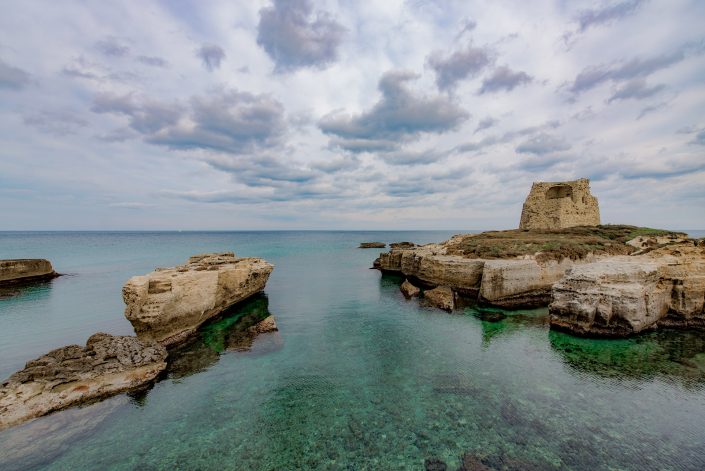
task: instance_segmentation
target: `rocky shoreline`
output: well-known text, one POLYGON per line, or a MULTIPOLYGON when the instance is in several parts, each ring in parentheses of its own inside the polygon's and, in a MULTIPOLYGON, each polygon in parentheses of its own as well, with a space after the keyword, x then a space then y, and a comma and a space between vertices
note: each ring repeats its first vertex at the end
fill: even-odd
POLYGON ((7 260, 0 260, 0 286, 4 286, 29 283, 50 280, 61 275, 55 271, 50 261, 43 259, 11 259, 7 260))

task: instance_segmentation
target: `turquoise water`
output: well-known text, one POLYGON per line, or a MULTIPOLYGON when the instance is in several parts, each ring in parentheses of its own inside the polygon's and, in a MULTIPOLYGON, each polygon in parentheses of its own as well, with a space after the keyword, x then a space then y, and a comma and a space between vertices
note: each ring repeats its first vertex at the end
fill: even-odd
POLYGON ((368 269, 379 250, 357 250, 357 243, 370 240, 427 242, 445 240, 452 232, 256 232, 250 233, 0 233, 0 258, 47 257, 60 272, 71 274, 0 300, 0 376, 5 377, 32 358, 67 343, 83 343, 94 331, 129 334, 132 326, 124 319, 120 288, 129 276, 180 263, 197 252, 233 250, 241 256, 262 256, 276 265, 264 295, 236 308, 228 316, 206 327, 195 342, 174 353, 167 375, 149 390, 54 414, 0 433, 0 469, 236 469, 241 470, 346 469, 424 469, 425 460, 443 461, 451 470, 459 469, 463 456, 474 458, 495 469, 646 469, 705 470, 705 335, 665 331, 625 340, 588 340, 548 331, 545 309, 511 312, 499 322, 484 322, 476 311, 448 314, 404 299, 398 289, 401 279, 368 269), (269 314, 275 315, 280 331, 249 339, 238 331, 242 319, 269 314))

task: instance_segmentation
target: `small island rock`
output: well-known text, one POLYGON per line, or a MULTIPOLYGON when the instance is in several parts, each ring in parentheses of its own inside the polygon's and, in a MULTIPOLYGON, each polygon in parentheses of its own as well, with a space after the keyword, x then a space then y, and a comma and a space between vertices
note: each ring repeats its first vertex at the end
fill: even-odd
POLYGON ((40 281, 50 279, 59 276, 54 270, 50 262, 44 259, 17 259, 13 260, 0 260, 0 284, 5 284, 15 282, 23 282, 40 281))
POLYGON ((364 248, 362 249, 371 248, 385 248, 386 244, 382 242, 364 242, 360 243, 359 248, 364 248))

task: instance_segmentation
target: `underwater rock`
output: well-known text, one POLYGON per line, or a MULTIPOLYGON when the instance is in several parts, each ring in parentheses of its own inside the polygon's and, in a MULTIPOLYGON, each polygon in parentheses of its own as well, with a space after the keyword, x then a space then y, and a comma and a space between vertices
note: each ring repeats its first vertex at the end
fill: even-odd
POLYGON ((656 249, 644 255, 615 257, 575 267, 554 287, 552 292, 553 300, 549 308, 551 326, 574 334, 618 337, 625 336, 660 327, 705 328, 705 248, 692 241, 687 241, 656 249))
POLYGON ((478 457, 473 454, 469 453, 465 453, 462 457, 461 461, 461 465, 458 471, 491 471, 491 469, 482 462, 478 457))
POLYGON ((91 336, 84 347, 72 345, 56 349, 26 364, 24 369, 13 374, 0 386, 0 430, 57 410, 138 388, 154 380, 160 372, 166 368, 167 350, 154 341, 144 340, 129 336, 113 336, 102 332, 91 336))
POLYGON ((0 260, 0 285, 20 282, 24 283, 29 282, 48 280, 60 276, 54 270, 50 262, 44 259, 16 259, 14 260, 0 260))
POLYGON ((278 328, 274 316, 270 315, 256 324, 248 328, 248 332, 255 334, 258 334, 271 332, 278 331, 278 328))
POLYGON ((167 346, 182 342, 195 332, 197 328, 209 319, 220 314, 229 307, 263 290, 274 266, 261 258, 236 258, 232 252, 205 254, 190 257, 188 263, 171 268, 160 269, 143 276, 137 276, 130 278, 123 288, 123 299, 126 305, 125 316, 132 324, 139 338, 153 339, 167 346))
POLYGON ((408 299, 418 296, 420 293, 420 289, 409 282, 407 278, 400 287, 402 294, 408 299))
POLYGON ((362 249, 371 248, 384 248, 386 247, 386 243, 380 242, 364 242, 360 243, 359 248, 364 248, 362 249))
POLYGON ((424 299, 427 304, 449 312, 454 309, 454 297, 453 292, 448 286, 440 286, 438 287, 424 292, 424 299))
POLYGON ((508 316, 504 312, 494 309, 489 308, 489 309, 478 308, 474 310, 477 317, 484 321, 489 322, 500 322, 508 316))
POLYGON ((427 471, 446 471, 447 467, 446 463, 441 460, 437 458, 427 458, 424 462, 424 469, 427 471))

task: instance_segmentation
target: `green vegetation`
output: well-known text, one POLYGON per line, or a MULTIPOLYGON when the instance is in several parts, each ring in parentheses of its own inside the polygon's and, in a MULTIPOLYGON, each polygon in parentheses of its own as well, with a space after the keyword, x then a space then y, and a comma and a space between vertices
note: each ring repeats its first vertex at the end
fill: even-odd
POLYGON ((483 258, 487 259, 512 258, 527 255, 536 255, 538 261, 559 260, 564 258, 579 259, 590 253, 616 255, 631 253, 637 249, 625 243, 638 236, 662 236, 685 237, 685 234, 664 230, 625 225, 600 225, 598 226, 581 226, 556 230, 521 230, 491 231, 478 234, 471 234, 457 238, 447 244, 449 254, 460 255, 470 258, 483 258))

